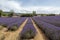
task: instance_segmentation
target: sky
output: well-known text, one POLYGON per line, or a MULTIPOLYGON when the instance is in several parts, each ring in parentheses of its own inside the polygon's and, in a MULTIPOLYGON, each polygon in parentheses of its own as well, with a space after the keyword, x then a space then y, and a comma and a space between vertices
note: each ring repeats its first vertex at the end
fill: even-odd
POLYGON ((38 13, 54 13, 59 14, 60 12, 60 0, 0 0, 0 10, 7 11, 13 10, 15 12, 21 13, 19 12, 26 13, 31 13, 32 11, 36 11, 38 13))

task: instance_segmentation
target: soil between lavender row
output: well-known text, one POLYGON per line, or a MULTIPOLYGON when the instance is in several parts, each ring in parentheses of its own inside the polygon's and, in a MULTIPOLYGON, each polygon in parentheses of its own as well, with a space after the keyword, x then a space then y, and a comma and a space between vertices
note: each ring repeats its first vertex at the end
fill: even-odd
MULTIPOLYGON (((17 39, 18 35, 20 33, 20 31, 22 31, 23 27, 24 27, 28 19, 25 20, 25 22, 24 21, 20 28, 17 31, 11 32, 10 30, 9 32, 5 32, 5 30, 8 30, 5 28, 3 30, 0 30, 1 33, 3 33, 1 35, 4 37, 4 39, 3 38, 1 40, 19 40, 17 39), (2 35, 3 34, 3 35, 2 35), (16 37, 17 36, 17 37, 16 37)), ((45 38, 44 37, 46 36, 42 33, 40 34, 40 30, 38 30, 38 28, 36 26, 34 26, 37 31, 36 37, 34 39, 26 39, 26 40, 45 40, 45 38), (37 37, 37 36, 39 36, 37 37)), ((32 21, 33 25, 35 25, 34 22, 32 21)), ((24 39, 23 40, 24 40, 24 39)))

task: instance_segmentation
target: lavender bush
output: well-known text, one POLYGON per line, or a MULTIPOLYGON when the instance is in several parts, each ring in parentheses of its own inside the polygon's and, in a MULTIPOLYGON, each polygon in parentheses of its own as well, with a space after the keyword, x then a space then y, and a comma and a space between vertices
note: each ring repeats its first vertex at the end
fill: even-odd
POLYGON ((8 30, 14 30, 18 29, 21 24, 25 21, 26 17, 0 17, 0 25, 4 27, 8 28, 8 30))
POLYGON ((8 25, 8 30, 15 30, 19 28, 21 24, 25 21, 26 18, 23 17, 21 18, 17 21, 8 25))
POLYGON ((48 23, 52 24, 58 27, 60 27, 60 16, 45 16, 41 17, 35 17, 35 18, 48 23))
POLYGON ((19 34, 21 39, 18 40, 29 39, 33 39, 34 38, 36 34, 36 30, 33 25, 30 18, 29 18, 26 25, 24 27, 21 33, 22 34, 19 34))
POLYGON ((40 28, 41 28, 46 35, 50 40, 60 40, 60 28, 53 25, 45 22, 39 19, 36 19, 34 16, 33 19, 39 27, 40 28))

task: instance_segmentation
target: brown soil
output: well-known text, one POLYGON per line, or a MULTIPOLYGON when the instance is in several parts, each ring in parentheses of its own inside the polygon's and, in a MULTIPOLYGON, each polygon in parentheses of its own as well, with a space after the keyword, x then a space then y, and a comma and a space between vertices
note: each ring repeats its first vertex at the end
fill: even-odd
POLYGON ((4 34, 5 38, 4 40, 17 40, 18 35, 19 37, 19 32, 20 34, 22 30, 26 23, 28 19, 26 19, 25 22, 21 23, 23 24, 19 26, 21 27, 17 30, 13 32, 11 31, 5 32, 6 28, 4 28, 4 29, 0 31, 0 33, 4 34))
POLYGON ((49 40, 47 38, 41 30, 41 29, 38 28, 38 27, 32 19, 32 22, 37 32, 36 36, 35 36, 34 40, 49 40))

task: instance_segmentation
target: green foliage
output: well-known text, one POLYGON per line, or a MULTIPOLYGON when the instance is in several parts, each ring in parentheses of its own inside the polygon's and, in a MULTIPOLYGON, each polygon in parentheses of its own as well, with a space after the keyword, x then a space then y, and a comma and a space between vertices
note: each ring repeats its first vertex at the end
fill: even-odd
POLYGON ((18 29, 17 24, 16 24, 11 27, 7 29, 10 31, 16 31, 18 29))
POLYGON ((3 13, 2 16, 7 16, 7 14, 3 13))
POLYGON ((0 12, 0 18, 1 16, 3 11, 1 9, 0 12))
POLYGON ((12 9, 11 12, 7 15, 10 17, 12 17, 14 13, 14 11, 12 9))
POLYGON ((8 14, 9 17, 12 17, 13 15, 13 13, 8 14))
POLYGON ((30 14, 22 14, 21 17, 32 17, 34 15, 30 14))
POLYGON ((33 16, 37 16, 36 13, 36 11, 33 11, 33 16))
POLYGON ((41 16, 44 16, 46 14, 41 14, 41 16))
POLYGON ((5 24, 0 24, 2 25, 0 26, 7 27, 7 25, 5 24))
POLYGON ((48 14, 50 15, 46 15, 49 16, 55 16, 55 14, 48 14))

